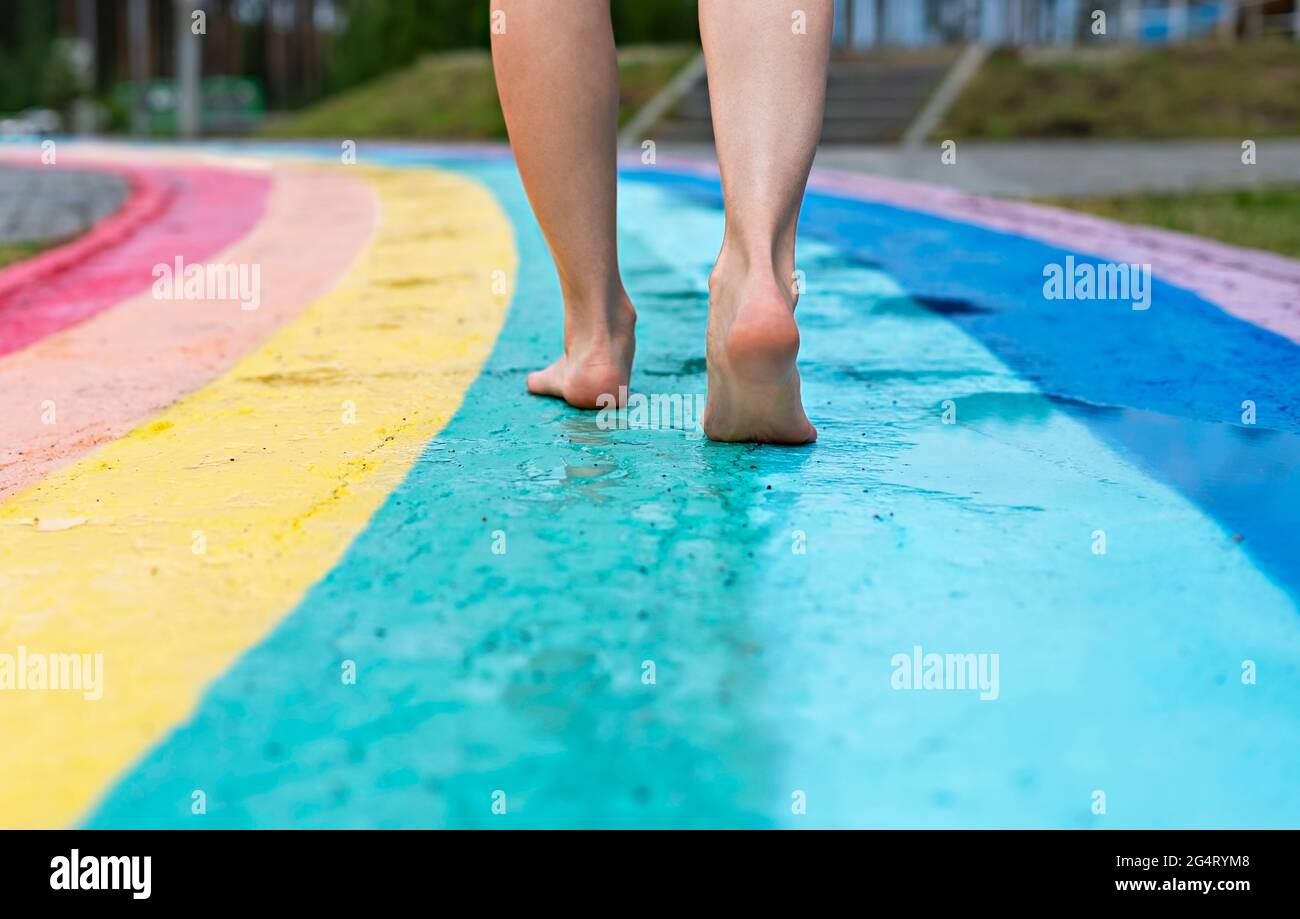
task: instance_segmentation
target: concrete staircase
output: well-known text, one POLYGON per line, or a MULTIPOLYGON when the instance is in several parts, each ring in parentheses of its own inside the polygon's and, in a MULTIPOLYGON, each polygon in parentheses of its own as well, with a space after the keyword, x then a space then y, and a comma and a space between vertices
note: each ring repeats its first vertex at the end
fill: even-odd
MULTIPOLYGON (((828 81, 827 105, 822 140, 825 145, 896 143, 957 59, 960 50, 928 49, 914 52, 883 51, 863 56, 837 56, 832 59, 828 81)), ((648 135, 666 142, 711 144, 713 140, 707 78, 702 76, 648 135)))

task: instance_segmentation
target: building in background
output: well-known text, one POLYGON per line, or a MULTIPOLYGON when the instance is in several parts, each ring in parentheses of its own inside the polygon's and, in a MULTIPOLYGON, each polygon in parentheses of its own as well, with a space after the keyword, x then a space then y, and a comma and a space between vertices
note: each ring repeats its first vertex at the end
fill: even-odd
POLYGON ((1300 37, 1300 0, 838 0, 836 38, 840 48, 867 49, 884 46, 917 47, 978 41, 990 45, 1068 45, 1112 42, 1149 43, 1178 42, 1216 35, 1226 38, 1277 32, 1300 37), (1104 13, 1104 33, 1097 34, 1097 13, 1104 13))

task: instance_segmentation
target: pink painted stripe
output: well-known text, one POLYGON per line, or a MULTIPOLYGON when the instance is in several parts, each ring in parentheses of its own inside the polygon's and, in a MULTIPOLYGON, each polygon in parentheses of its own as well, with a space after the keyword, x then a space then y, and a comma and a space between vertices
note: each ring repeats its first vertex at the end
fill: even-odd
POLYGON ((77 239, 0 271, 0 355, 17 351, 50 334, 80 322, 151 286, 153 266, 162 263, 172 264, 178 256, 189 262, 201 262, 248 232, 262 214, 271 182, 268 172, 201 167, 126 167, 92 161, 66 163, 61 157, 60 164, 123 174, 132 188, 122 208, 77 239))
MULTIPOLYGON (((1090 215, 1037 204, 1002 200, 920 182, 818 169, 813 174, 809 188, 832 194, 883 203, 1030 238, 1109 261, 1151 264, 1154 273, 1168 282, 1197 294, 1229 313, 1300 344, 1300 262, 1277 254, 1238 247, 1205 238, 1156 228, 1124 224, 1090 215)), ((678 171, 716 178, 719 172, 714 164, 700 160, 660 157, 658 162, 678 171)), ((639 168, 639 159, 624 158, 624 167, 639 168)))
POLYGON ((282 166, 277 169, 264 220, 231 247, 209 259, 208 264, 259 266, 262 300, 257 310, 242 310, 236 301, 160 301, 148 291, 0 359, 0 501, 142 423, 157 411, 210 382, 329 290, 349 271, 373 232, 379 210, 369 183, 344 169, 282 166))

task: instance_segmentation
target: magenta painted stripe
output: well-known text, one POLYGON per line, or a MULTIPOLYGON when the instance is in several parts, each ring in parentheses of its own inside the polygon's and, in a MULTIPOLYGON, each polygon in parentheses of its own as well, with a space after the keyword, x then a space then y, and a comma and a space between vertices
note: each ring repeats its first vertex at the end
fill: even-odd
POLYGON ((129 184, 127 197, 116 212, 106 217, 80 237, 21 262, 0 273, 0 303, 6 302, 29 285, 35 285, 56 274, 72 270, 84 259, 115 244, 135 232, 145 223, 159 215, 167 203, 163 188, 135 170, 104 170, 99 171, 117 173, 129 184))
POLYGON ((16 351, 50 334, 80 322, 146 289, 153 283, 153 266, 182 258, 188 263, 200 263, 245 235, 261 217, 272 181, 268 172, 201 167, 124 168, 111 164, 85 160, 75 166, 122 174, 131 185, 124 206, 77 239, 0 271, 0 356, 16 351))

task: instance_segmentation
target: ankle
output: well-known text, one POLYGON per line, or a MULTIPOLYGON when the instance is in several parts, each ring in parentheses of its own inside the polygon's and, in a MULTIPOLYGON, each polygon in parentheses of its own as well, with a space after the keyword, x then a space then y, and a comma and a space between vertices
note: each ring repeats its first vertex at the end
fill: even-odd
POLYGON ((731 286, 742 284, 748 288, 758 285, 770 295, 778 295, 793 302, 798 296, 798 278, 795 269, 793 247, 767 244, 746 246, 724 238, 724 243, 709 278, 710 293, 715 297, 731 286))
POLYGON ((758 256, 723 252, 709 275, 710 303, 721 305, 739 305, 739 301, 757 299, 783 302, 792 308, 798 297, 798 284, 793 268, 787 271, 780 267, 777 261, 763 254, 758 256))
POLYGON ((636 311, 626 293, 622 292, 612 299, 596 303, 578 303, 566 301, 564 341, 566 353, 609 349, 622 344, 634 336, 637 317, 636 311))

